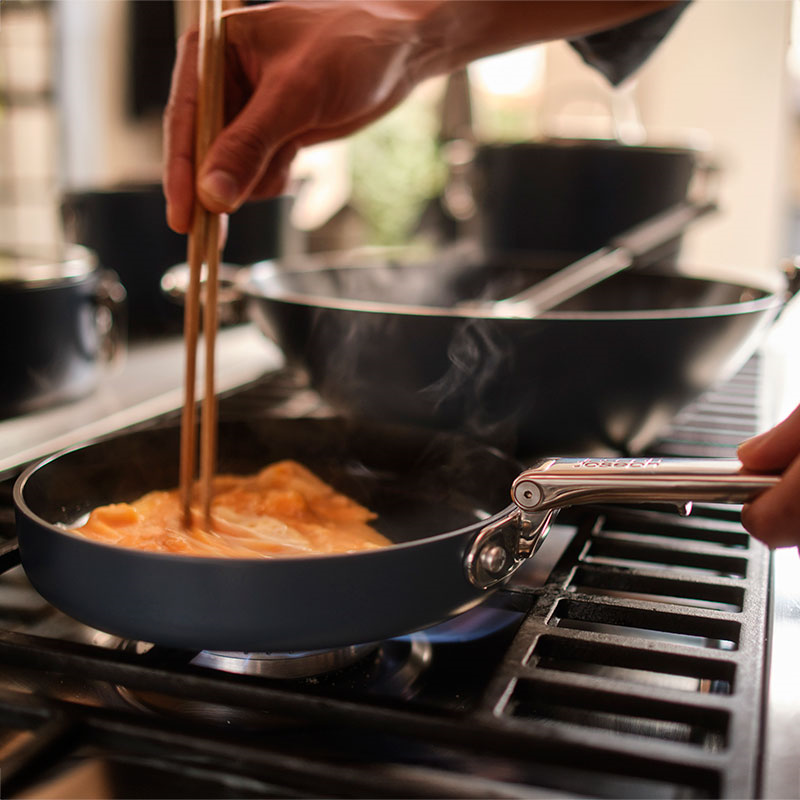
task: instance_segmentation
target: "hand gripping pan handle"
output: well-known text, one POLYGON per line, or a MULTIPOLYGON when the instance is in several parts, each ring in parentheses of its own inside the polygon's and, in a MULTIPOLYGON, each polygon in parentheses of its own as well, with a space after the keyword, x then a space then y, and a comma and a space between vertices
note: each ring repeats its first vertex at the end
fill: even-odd
POLYGON ((644 458, 544 458, 524 471, 513 482, 511 493, 515 507, 502 518, 484 527, 475 538, 465 557, 466 574, 471 584, 486 589, 504 580, 537 551, 544 541, 557 510, 568 506, 593 503, 674 503, 687 514, 693 501, 743 503, 775 485, 781 476, 746 473, 737 459, 644 458))

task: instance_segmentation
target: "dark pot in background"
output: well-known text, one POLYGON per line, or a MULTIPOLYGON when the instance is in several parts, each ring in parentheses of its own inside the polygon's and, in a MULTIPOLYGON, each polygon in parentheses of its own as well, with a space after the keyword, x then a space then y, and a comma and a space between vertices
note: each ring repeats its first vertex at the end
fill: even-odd
POLYGON ((73 246, 63 253, 36 256, 0 252, 0 330, 4 343, 0 353, 0 419, 37 410, 84 396, 95 388, 102 374, 123 346, 124 333, 119 314, 126 294, 112 272, 98 268, 93 254, 81 247, 73 246))
POLYGON ((488 252, 494 254, 559 251, 588 253, 608 243, 613 237, 685 199, 699 163, 698 152, 689 149, 625 145, 611 140, 552 140, 503 144, 483 144, 477 147, 473 168, 474 191, 482 243, 488 252))
MULTIPOLYGON (((62 215, 67 238, 95 250, 101 265, 117 272, 128 293, 129 335, 131 339, 179 332, 182 328, 182 310, 164 296, 160 288, 161 277, 168 268, 186 260, 187 238, 170 230, 166 223, 166 206, 161 184, 133 184, 104 189, 72 191, 65 194, 62 201, 62 215)), ((291 230, 289 219, 291 197, 282 196, 248 203, 231 216, 223 258, 228 263, 243 265, 284 255, 291 230)))

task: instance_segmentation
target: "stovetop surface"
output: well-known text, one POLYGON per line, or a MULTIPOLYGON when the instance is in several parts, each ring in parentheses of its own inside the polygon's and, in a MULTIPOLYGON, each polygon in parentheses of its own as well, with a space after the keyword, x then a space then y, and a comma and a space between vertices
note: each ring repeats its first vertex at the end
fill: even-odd
MULTIPOLYGON (((759 797, 763 780, 763 701, 767 683, 770 553, 740 528, 737 507, 703 505, 689 519, 668 508, 596 507, 562 514, 541 552, 483 605, 440 626, 335 657, 332 669, 315 675, 326 654, 304 654, 292 664, 261 654, 188 653, 122 640, 79 624, 50 606, 30 587, 17 560, 9 480, 5 481, 0 523, 5 542, 0 561, 0 788, 8 797, 352 797, 759 797)), ((731 456, 737 443, 756 431, 759 363, 754 359, 736 378, 685 411, 652 453, 658 455, 731 456)), ((222 400, 221 415, 263 413, 297 416, 326 413, 292 373, 277 371, 222 400)))

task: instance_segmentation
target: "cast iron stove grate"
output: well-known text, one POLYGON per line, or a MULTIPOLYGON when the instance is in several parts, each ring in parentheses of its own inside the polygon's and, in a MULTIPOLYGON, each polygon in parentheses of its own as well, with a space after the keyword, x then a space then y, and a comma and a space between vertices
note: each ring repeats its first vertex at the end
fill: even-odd
MULTIPOLYGON (((555 758, 545 758, 544 775, 556 764, 564 771, 547 785, 597 796, 731 797, 757 796, 769 559, 768 550, 747 536, 738 521, 739 508, 719 505, 696 506, 692 517, 682 518, 676 512, 632 507, 597 508, 576 516, 577 533, 541 590, 531 589, 536 598, 485 697, 487 708, 510 725, 546 731, 563 748, 555 758), (560 757, 573 748, 572 761, 560 757)), ((755 358, 733 380, 684 411, 664 438, 651 451, 653 455, 733 457, 737 443, 756 432, 758 363, 755 358)))
MULTIPOLYGON (((267 797, 271 796, 392 797, 741 797, 758 796, 769 555, 765 549, 748 538, 736 520, 737 509, 703 505, 689 519, 659 508, 591 508, 559 520, 571 530, 569 543, 542 587, 526 565, 491 604, 512 614, 516 622, 504 633, 434 651, 434 666, 419 693, 365 692, 354 669, 326 678, 284 682, 211 670, 188 663, 195 654, 156 649, 112 649, 99 638, 57 638, 49 628, 58 612, 26 593, 13 538, 0 551, 1 580, 13 593, 0 593, 0 788, 6 797, 68 791, 71 781, 79 797, 93 784, 109 797, 267 797), (129 692, 156 692, 226 709, 246 709, 264 718, 266 725, 153 714, 107 699, 117 686, 129 692)), ((712 402, 732 411, 727 429, 704 424, 704 401, 684 414, 654 454, 731 455, 737 442, 754 432, 758 364, 752 363, 712 402)), ((3 510, 2 533, 13 537, 13 519, 3 510)))

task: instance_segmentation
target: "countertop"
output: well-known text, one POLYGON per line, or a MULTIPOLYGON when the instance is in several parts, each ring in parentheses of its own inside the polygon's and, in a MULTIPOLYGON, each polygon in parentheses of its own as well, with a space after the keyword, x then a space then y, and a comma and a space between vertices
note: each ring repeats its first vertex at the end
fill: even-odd
MULTIPOLYGON (((182 336, 132 344, 120 364, 111 369, 94 392, 80 400, 40 411, 0 421, 0 476, 17 469, 22 465, 51 453, 180 408, 183 402, 184 353, 182 336)), ((216 389, 223 392, 252 382, 267 372, 279 369, 283 364, 283 357, 277 347, 249 323, 221 330, 217 340, 216 365, 216 389)), ((202 356, 198 356, 198 398, 202 397, 202 356)))

